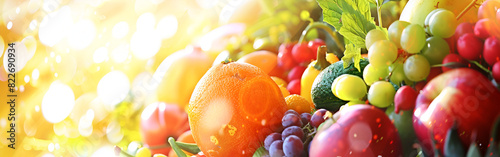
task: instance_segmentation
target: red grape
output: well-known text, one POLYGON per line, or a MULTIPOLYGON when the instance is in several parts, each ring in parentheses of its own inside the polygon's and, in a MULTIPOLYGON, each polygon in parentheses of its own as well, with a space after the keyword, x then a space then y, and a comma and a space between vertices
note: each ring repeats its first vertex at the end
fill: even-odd
POLYGON ((300 157, 303 155, 304 151, 303 147, 304 147, 302 142, 300 138, 294 135, 291 135, 284 140, 283 145, 283 150, 286 157, 300 157))
MULTIPOLYGON (((475 60, 479 59, 483 50, 483 42, 478 38, 473 35, 475 34, 470 33, 466 33, 459 38, 457 42, 457 49, 459 53, 463 58, 471 60, 475 60)), ((477 30, 477 26, 476 24, 476 28, 477 30)))
POLYGON ((303 125, 307 125, 305 124, 309 123, 310 120, 312 116, 310 113, 302 113, 301 115, 301 119, 303 123, 303 125))
POLYGON ((297 63, 293 58, 292 51, 294 44, 292 43, 286 43, 288 44, 282 43, 279 48, 278 59, 278 66, 282 67, 285 70, 289 70, 293 68, 297 63))
POLYGON ((311 120, 311 125, 316 128, 318 128, 320 124, 324 122, 325 120, 324 116, 327 112, 327 110, 325 109, 320 109, 318 110, 312 115, 311 120))
POLYGON ((286 111, 284 115, 291 113, 296 115, 300 117, 300 114, 294 110, 292 109, 290 109, 286 111))
POLYGON ((306 63, 311 61, 315 59, 315 55, 308 46, 307 43, 303 42, 305 43, 299 43, 295 44, 292 50, 292 54, 294 59, 299 63, 306 63))
POLYGON ((468 23, 469 22, 465 22, 460 24, 459 24, 456 29, 455 34, 454 34, 457 38, 467 33, 474 33, 474 24, 468 23))
POLYGON ((418 94, 419 93, 409 86, 404 86, 400 88, 399 88, 395 95, 394 103, 395 105, 395 113, 399 113, 400 110, 413 110, 415 107, 415 102, 418 95, 418 94))
POLYGON ((480 19, 489 18, 493 19, 495 18, 495 14, 497 10, 494 9, 500 8, 500 1, 492 0, 488 0, 484 2, 483 2, 481 6, 478 9, 478 18, 480 19))
POLYGON ((284 116, 283 115, 282 122, 282 126, 285 128, 292 126, 295 126, 302 127, 302 125, 303 125, 300 117, 294 114, 289 113, 284 116))
MULTIPOLYGON (((448 54, 443 60, 442 64, 445 64, 449 63, 454 62, 463 64, 463 66, 467 66, 468 64, 468 63, 464 58, 457 54, 448 54)), ((442 71, 445 72, 452 69, 452 68, 444 66, 442 66, 442 71)))
POLYGON ((283 151, 283 141, 281 140, 276 140, 278 141, 274 141, 270 146, 269 149, 269 153, 271 157, 280 157, 285 156, 284 152, 283 151))
POLYGON ((498 61, 493 65, 492 70, 492 74, 494 79, 498 82, 500 82, 500 61, 498 61))
POLYGON ((301 83, 300 79, 296 79, 291 81, 290 81, 288 85, 287 84, 287 89, 290 93, 291 94, 300 94, 301 89, 301 85, 300 81, 301 83))
POLYGON ((492 65, 499 61, 500 61, 500 42, 496 37, 492 36, 488 38, 487 38, 484 44, 483 56, 486 62, 490 65, 492 65))
POLYGON ((441 74, 442 72, 443 74, 443 72, 441 67, 432 67, 429 74, 427 78, 427 81, 429 81, 433 79, 435 77, 441 74))
POLYGON ((306 67, 302 66, 295 66, 288 74, 288 80, 291 80, 289 81, 293 80, 298 79, 300 80, 302 76, 302 75, 306 69, 306 67))
POLYGON ((282 133, 281 136, 282 140, 284 140, 288 137, 292 135, 294 135, 300 138, 300 139, 304 139, 304 132, 303 132, 301 127, 295 126, 289 126, 291 127, 287 127, 282 133))
POLYGON ((315 60, 317 57, 317 53, 318 47, 325 45, 327 44, 322 40, 320 39, 315 39, 313 40, 312 40, 308 42, 308 46, 311 50, 313 52, 315 60))
POLYGON ((475 36, 480 37, 478 38, 484 39, 488 38, 490 35, 490 31, 492 26, 495 25, 494 22, 487 18, 479 20, 475 25, 474 30, 474 32, 475 36))
POLYGON ((264 141, 264 147, 266 150, 270 150, 269 149, 271 145, 274 141, 280 140, 282 139, 282 135, 279 133, 272 133, 266 137, 264 141))

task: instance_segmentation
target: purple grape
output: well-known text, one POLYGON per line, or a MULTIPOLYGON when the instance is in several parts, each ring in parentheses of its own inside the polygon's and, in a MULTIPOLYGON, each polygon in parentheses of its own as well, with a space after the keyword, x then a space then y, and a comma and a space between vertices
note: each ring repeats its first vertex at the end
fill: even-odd
POLYGON ((303 125, 300 117, 299 116, 292 113, 289 113, 284 116, 283 115, 282 122, 282 126, 285 128, 292 126, 295 126, 302 127, 302 125, 303 125))
POLYGON ((281 140, 277 140, 275 141, 270 145, 269 149, 269 153, 271 157, 280 157, 285 156, 285 155, 283 151, 283 141, 281 140))
POLYGON ((294 110, 292 109, 288 110, 287 110, 284 115, 291 113, 292 113, 300 117, 300 114, 294 110))
POLYGON ((277 140, 281 140, 282 139, 282 135, 279 133, 272 133, 266 137, 264 142, 264 146, 266 150, 269 150, 270 145, 275 141, 277 140))
POLYGON ((327 110, 325 109, 320 109, 316 111, 312 116, 310 121, 312 126, 316 128, 318 128, 320 124, 324 122, 325 120, 324 115, 326 114, 327 110))
POLYGON ((312 116, 310 113, 302 113, 301 115, 301 119, 304 126, 305 124, 306 126, 307 122, 308 124, 312 116))
POLYGON ((284 140, 289 136, 294 135, 300 138, 300 139, 304 139, 304 131, 303 133, 302 128, 295 126, 291 126, 287 128, 282 132, 281 136, 282 138, 282 140, 284 140))
POLYGON ((283 143, 283 150, 284 154, 288 157, 301 157, 304 152, 303 145, 303 144, 300 138, 294 135, 291 135, 286 138, 283 143))

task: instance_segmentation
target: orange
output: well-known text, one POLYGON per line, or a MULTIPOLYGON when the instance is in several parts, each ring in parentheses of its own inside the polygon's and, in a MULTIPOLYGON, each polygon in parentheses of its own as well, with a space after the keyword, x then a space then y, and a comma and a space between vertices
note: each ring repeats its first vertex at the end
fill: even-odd
POLYGON ((298 112, 299 114, 304 113, 310 113, 314 107, 314 105, 305 98, 300 95, 294 94, 288 96, 285 98, 286 104, 287 102, 288 109, 292 109, 298 112))
POLYGON ((287 97, 289 94, 290 96, 290 94, 286 87, 287 87, 287 82, 280 78, 275 76, 271 76, 271 79, 277 84, 280 89, 281 93, 282 93, 283 97, 287 97))
POLYGON ((266 74, 269 74, 277 65, 277 55, 274 53, 269 51, 263 50, 259 51, 256 51, 248 54, 240 58, 237 62, 244 63, 248 63, 258 67, 263 70, 266 74))
POLYGON ((286 103, 281 93, 279 88, 267 74, 259 68, 250 64, 233 62, 216 65, 209 69, 198 83, 191 97, 187 110, 192 133, 195 141, 206 156, 252 156, 255 151, 260 147, 267 135, 278 130, 281 126, 281 118, 287 110, 286 103))
POLYGON ((332 64, 338 61, 339 61, 339 59, 335 54, 331 53, 326 53, 326 60, 330 63, 332 64))
POLYGON ((279 87, 284 98, 285 97, 286 97, 290 95, 290 93, 286 87, 287 86, 282 86, 280 85, 279 87))

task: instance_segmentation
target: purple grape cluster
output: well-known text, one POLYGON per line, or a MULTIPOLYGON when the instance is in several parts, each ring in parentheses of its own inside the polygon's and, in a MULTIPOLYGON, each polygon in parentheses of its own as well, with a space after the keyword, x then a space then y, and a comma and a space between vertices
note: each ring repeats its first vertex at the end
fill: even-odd
POLYGON ((300 157, 307 156, 307 153, 304 148, 305 143, 311 140, 312 136, 309 136, 310 131, 308 131, 307 127, 314 129, 318 127, 322 123, 326 120, 324 116, 328 111, 324 109, 317 110, 312 116, 310 113, 304 113, 300 114, 293 110, 287 110, 282 118, 282 125, 284 130, 280 133, 272 133, 267 136, 264 142, 264 148, 269 151, 269 155, 272 157, 280 157, 284 156, 289 157, 300 157))

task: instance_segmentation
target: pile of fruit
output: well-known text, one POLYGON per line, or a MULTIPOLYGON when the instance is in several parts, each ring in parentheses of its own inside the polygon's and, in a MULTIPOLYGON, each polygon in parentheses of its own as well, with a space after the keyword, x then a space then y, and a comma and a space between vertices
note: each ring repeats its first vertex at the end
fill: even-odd
MULTIPOLYGON (((405 3, 371 0, 316 0, 322 9, 322 21, 314 21, 307 12, 301 14, 301 19, 310 22, 298 40, 286 36, 279 46, 270 46, 245 54, 228 52, 219 54, 213 65, 199 80, 191 95, 189 102, 185 104, 187 115, 179 115, 178 110, 163 104, 154 104, 154 109, 144 111, 142 124, 145 148, 151 149, 155 155, 184 156, 188 155, 205 156, 285 156, 289 157, 358 156, 500 156, 500 104, 497 100, 500 96, 499 86, 500 80, 500 0, 454 2, 445 0, 433 1, 414 0, 407 3, 401 13, 399 20, 382 20, 382 10, 384 5, 398 6, 405 3), (189 119, 191 141, 184 142, 181 133, 189 128, 177 123, 189 119), (374 6, 377 16, 371 17, 370 6, 374 6), (311 32, 319 34, 310 38, 311 32), (390 22, 385 28, 382 22, 390 22)), ((151 152, 144 153, 139 148, 135 156, 151 156, 151 152)), ((117 153, 124 152, 117 147, 117 153)))

